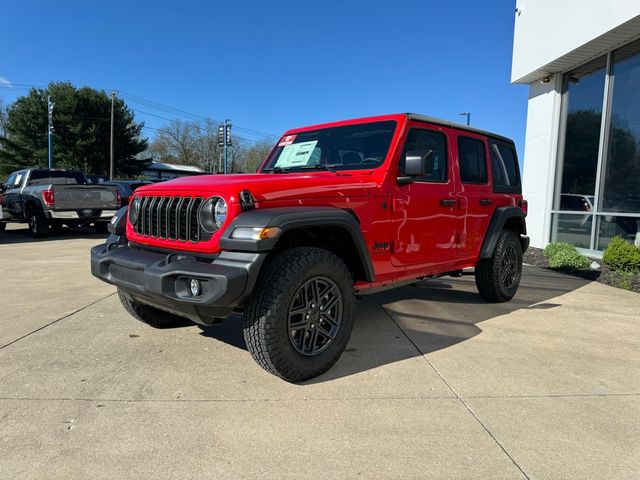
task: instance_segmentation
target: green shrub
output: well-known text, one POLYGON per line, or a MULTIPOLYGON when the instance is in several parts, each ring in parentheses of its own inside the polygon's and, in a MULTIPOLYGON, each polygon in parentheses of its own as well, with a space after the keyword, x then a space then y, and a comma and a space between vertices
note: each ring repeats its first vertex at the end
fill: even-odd
POLYGON ((618 270, 626 272, 640 272, 640 249, 630 242, 617 235, 608 245, 603 254, 603 262, 607 265, 615 270, 618 270))
POLYGON ((557 242, 548 245, 544 250, 544 254, 549 261, 550 268, 555 269, 578 270, 588 269, 591 261, 586 257, 582 255, 577 251, 575 246, 567 243, 557 242))

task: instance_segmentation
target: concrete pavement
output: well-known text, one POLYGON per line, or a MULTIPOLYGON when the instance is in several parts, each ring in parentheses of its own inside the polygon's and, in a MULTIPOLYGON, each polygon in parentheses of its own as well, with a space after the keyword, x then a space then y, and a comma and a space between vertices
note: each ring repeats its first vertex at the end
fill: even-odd
POLYGON ((89 274, 88 248, 101 240, 89 231, 33 242, 26 232, 12 226, 0 236, 0 290, 3 309, 0 332, 0 479, 81 478, 457 478, 553 479, 564 478, 640 478, 640 297, 636 294, 528 267, 520 291, 511 303, 490 306, 478 297, 472 277, 445 278, 368 297, 359 303, 355 330, 345 353, 334 369, 304 385, 290 385, 260 370, 246 351, 238 317, 210 329, 194 326, 158 331, 136 322, 121 309, 113 288, 94 279, 89 274))

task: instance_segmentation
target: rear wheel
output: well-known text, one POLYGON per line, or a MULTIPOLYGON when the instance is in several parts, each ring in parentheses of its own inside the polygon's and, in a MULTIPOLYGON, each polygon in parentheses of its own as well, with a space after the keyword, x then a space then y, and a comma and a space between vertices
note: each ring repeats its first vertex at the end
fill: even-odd
POLYGON ((49 232, 49 224, 42 213, 35 210, 29 211, 28 219, 29 227, 31 234, 34 238, 39 238, 46 237, 49 232))
POLYGON ((51 232, 56 234, 60 233, 63 227, 63 223, 58 221, 52 221, 49 226, 51 232))
POLYGON ((492 258, 480 260, 475 269, 475 278, 477 287, 480 294, 486 301, 497 303, 509 301, 518 290, 522 272, 522 248, 517 234, 510 230, 503 230, 500 234, 492 258))
POLYGON ((190 322, 186 318, 160 310, 150 306, 139 303, 128 297, 122 290, 118 289, 118 296, 125 310, 136 319, 155 328, 167 328, 185 325, 190 322))
POLYGON ((94 228, 96 232, 100 234, 104 234, 108 233, 108 222, 98 222, 94 223, 94 228))
POLYGON ((284 251, 267 264, 258 281, 256 289, 244 313, 244 336, 249 351, 258 364, 271 373, 291 382, 300 382, 314 377, 328 370, 338 359, 344 350, 350 337, 353 327, 355 312, 355 298, 351 274, 341 259, 328 251, 316 248, 300 247, 284 251))

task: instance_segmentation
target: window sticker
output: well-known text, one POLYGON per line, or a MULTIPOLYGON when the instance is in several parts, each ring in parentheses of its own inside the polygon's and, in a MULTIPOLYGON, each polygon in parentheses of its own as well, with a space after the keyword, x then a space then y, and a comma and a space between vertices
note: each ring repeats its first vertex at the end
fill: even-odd
POLYGON ((304 165, 309 165, 309 160, 313 154, 318 140, 286 145, 280 154, 280 155, 275 166, 282 167, 292 167, 304 165))
POLYGON ((21 184, 23 176, 21 175, 23 174, 18 174, 14 182, 14 186, 19 186, 21 184))
POLYGON ((295 141, 296 135, 290 135, 283 137, 278 145, 279 146, 285 146, 290 145, 295 141))

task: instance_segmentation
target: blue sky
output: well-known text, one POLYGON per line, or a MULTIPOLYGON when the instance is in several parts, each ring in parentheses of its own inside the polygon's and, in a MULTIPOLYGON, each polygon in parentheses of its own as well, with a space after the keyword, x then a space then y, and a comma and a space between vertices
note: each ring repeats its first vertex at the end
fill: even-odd
MULTIPOLYGON (((511 59, 515 1, 480 2, 476 0, 380 2, 376 1, 204 1, 196 2, 156 1, 101 2, 73 1, 39 2, 23 0, 4 4, 0 18, 3 46, 0 58, 0 77, 17 86, 12 89, 0 81, 0 97, 6 104, 25 91, 17 85, 45 85, 51 81, 68 80, 77 85, 119 90, 126 101, 128 93, 188 112, 220 120, 229 118, 240 127, 276 134, 293 127, 358 116, 408 111, 464 122, 458 113, 470 111, 472 124, 514 138, 522 158, 526 115, 527 87, 510 84, 511 59)), ((131 101, 137 118, 155 129, 167 121, 140 112, 144 111, 168 118, 197 119, 189 115, 131 101)), ((234 130, 255 139, 260 135, 249 131, 234 130)))

